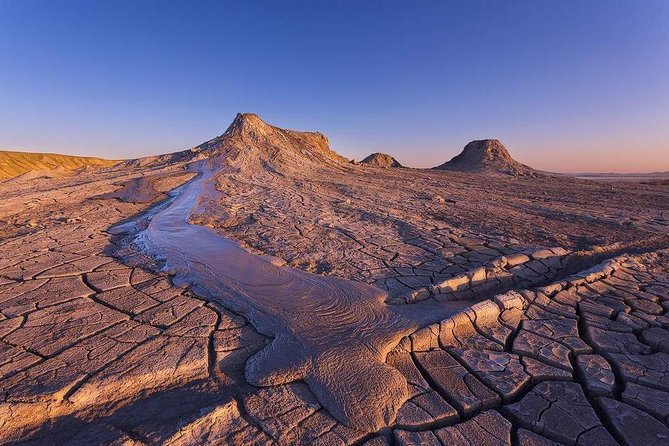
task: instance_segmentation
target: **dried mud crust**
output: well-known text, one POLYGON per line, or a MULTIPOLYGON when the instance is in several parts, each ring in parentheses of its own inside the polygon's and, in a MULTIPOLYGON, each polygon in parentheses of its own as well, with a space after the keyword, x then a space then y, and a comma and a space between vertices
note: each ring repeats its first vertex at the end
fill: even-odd
MULTIPOLYGON (((285 258, 289 265, 322 274, 330 274, 376 285, 396 299, 412 300, 411 295, 456 276, 471 274, 479 267, 494 267, 502 256, 525 254, 556 247, 570 253, 585 251, 619 249, 618 253, 630 252, 641 244, 655 248, 667 246, 669 230, 669 190, 658 186, 602 183, 546 176, 512 178, 410 169, 377 169, 360 165, 336 169, 329 166, 307 166, 301 169, 285 164, 274 170, 257 169, 252 176, 234 171, 220 176, 218 187, 222 196, 209 207, 225 211, 206 213, 194 221, 212 226, 224 235, 239 241, 253 252, 285 258)), ((525 273, 520 275, 517 286, 536 286, 554 280, 555 265, 543 265, 533 262, 525 273)), ((597 264, 603 257, 586 266, 597 264)))
MULTIPOLYGON (((662 251, 641 255, 619 257, 549 286, 500 294, 461 313, 405 337, 386 359, 408 380, 409 396, 389 428, 376 433, 359 432, 337 422, 301 382, 257 389, 245 383, 243 369, 246 359, 268 342, 242 318, 171 284, 168 276, 126 266, 99 250, 109 240, 101 220, 98 228, 87 225, 88 236, 81 238, 83 227, 64 224, 1 245, 16 254, 13 259, 3 258, 0 273, 0 343, 3 349, 0 385, 2 390, 0 442, 30 444, 157 444, 180 445, 215 444, 436 444, 663 444, 667 437, 669 381, 669 320, 666 316, 669 305, 669 253, 662 251)), ((119 204, 126 215, 140 210, 139 205, 119 204)))
MULTIPOLYGON (((4 208, 3 218, 24 223, 28 234, 0 241, 0 444, 23 442, 27 444, 101 444, 131 442, 151 444, 167 438, 178 430, 180 423, 210 407, 226 403, 253 390, 242 378, 245 360, 265 344, 266 339, 242 318, 193 295, 190 291, 172 286, 169 276, 126 265, 110 255, 115 249, 108 228, 147 209, 148 205, 128 203, 111 199, 88 199, 95 195, 116 189, 124 183, 123 176, 141 178, 146 169, 140 171, 82 176, 48 186, 39 182, 32 186, 40 192, 24 195, 9 189, 0 189, 2 195, 18 205, 4 208), (28 218, 38 223, 28 226, 28 218)), ((161 179, 171 189, 186 180, 180 169, 164 169, 161 179)))
MULTIPOLYGON (((667 433, 669 383, 668 258, 666 251, 612 259, 596 268, 542 288, 503 293, 464 312, 407 336, 386 359, 406 377, 410 396, 389 428, 376 433, 359 432, 335 421, 301 382, 257 389, 246 384, 243 372, 245 360, 269 342, 242 318, 171 284, 169 276, 127 266, 109 255, 109 225, 146 210, 148 205, 106 200, 87 200, 86 187, 98 191, 106 181, 99 180, 41 192, 43 207, 29 211, 45 225, 28 235, 3 241, 0 263, 0 342, 3 352, 0 368, 2 443, 47 444, 366 444, 548 444, 663 444, 667 433), (76 206, 78 219, 49 219, 50 214, 65 215, 76 206)), ((533 261, 531 252, 526 257, 509 255, 509 263, 533 261)))
POLYGON ((563 444, 572 445, 611 444, 666 444, 669 440, 667 397, 669 389, 669 351, 665 344, 669 337, 669 285, 668 250, 641 255, 617 257, 588 270, 548 286, 497 295, 491 300, 474 305, 471 309, 416 332, 402 340, 387 359, 404 374, 414 393, 398 414, 392 440, 400 445, 440 444, 563 444))

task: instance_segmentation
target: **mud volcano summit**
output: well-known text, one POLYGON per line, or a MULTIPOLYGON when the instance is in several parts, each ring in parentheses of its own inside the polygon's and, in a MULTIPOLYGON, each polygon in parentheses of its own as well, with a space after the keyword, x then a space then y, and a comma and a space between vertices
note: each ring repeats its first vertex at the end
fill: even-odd
POLYGON ((330 149, 327 137, 319 132, 304 132, 292 130, 287 130, 272 126, 263 121, 256 114, 248 113, 239 113, 224 134, 200 146, 195 150, 202 150, 209 151, 209 157, 214 153, 224 155, 228 158, 238 162, 245 162, 254 159, 264 163, 270 163, 277 166, 300 163, 305 164, 327 164, 347 162, 348 161, 330 149))
POLYGON ((398 168, 393 157, 379 153, 356 165, 331 148, 325 134, 276 128, 254 114, 239 114, 221 136, 181 152, 123 161, 69 160, 55 175, 12 173, 0 186, 0 444, 89 444, 184 445, 225 444, 452 445, 603 445, 662 444, 669 436, 666 405, 669 395, 669 189, 663 184, 607 183, 541 174, 512 158, 500 141, 470 141, 459 155, 444 147, 444 164, 432 169, 398 168))

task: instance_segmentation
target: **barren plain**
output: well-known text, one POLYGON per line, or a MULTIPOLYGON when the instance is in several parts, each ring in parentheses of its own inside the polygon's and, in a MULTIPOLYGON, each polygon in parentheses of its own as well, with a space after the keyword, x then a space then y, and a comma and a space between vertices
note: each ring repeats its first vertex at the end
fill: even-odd
POLYGON ((73 171, 65 175, 26 174, 0 182, 0 444, 137 445, 319 444, 324 445, 669 445, 669 186, 665 183, 598 182, 541 173, 512 159, 499 140, 470 142, 462 155, 436 169, 393 168, 394 160, 379 155, 370 163, 352 163, 332 151, 324 134, 278 129, 251 114, 240 114, 223 135, 187 151, 73 171))

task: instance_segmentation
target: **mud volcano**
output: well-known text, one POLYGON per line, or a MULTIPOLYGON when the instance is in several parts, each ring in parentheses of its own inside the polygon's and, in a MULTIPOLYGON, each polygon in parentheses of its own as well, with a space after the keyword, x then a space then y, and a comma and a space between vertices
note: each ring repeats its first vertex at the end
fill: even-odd
POLYGON ((497 174, 518 176, 525 175, 535 175, 537 172, 533 169, 513 159, 510 155, 506 148, 499 140, 493 139, 487 139, 472 141, 466 145, 461 153, 445 163, 434 168, 434 169, 487 174, 497 174))
POLYGON ((395 167, 404 167, 390 155, 383 153, 373 153, 362 160, 360 164, 364 164, 376 167, 388 168, 395 167))

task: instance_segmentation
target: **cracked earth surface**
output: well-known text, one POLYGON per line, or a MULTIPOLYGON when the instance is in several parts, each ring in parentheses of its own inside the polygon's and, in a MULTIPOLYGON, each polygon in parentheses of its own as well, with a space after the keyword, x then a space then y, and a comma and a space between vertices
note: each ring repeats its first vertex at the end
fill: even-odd
MULTIPOLYGON (((460 310, 419 324, 398 336, 381 360, 406 382, 406 393, 383 428, 362 429, 334 414, 301 376, 276 382, 248 382, 246 364, 275 340, 224 298, 188 286, 133 244, 135 234, 146 228, 145 214, 164 200, 168 192, 194 178, 185 168, 213 145, 282 146, 265 124, 252 121, 237 140, 213 140, 190 154, 145 160, 69 177, 0 182, 0 444, 78 444, 195 445, 199 444, 480 445, 626 445, 669 444, 669 253, 666 238, 669 227, 669 191, 666 186, 599 183, 552 177, 512 178, 405 169, 383 169, 309 160, 298 166, 279 159, 285 151, 255 157, 231 156, 231 168, 216 178, 219 194, 202 201, 191 222, 208 226, 254 253, 283 258, 291 267, 377 286, 387 311, 420 312, 422 308, 456 305, 460 310), (125 222, 128 232, 112 230, 125 222)), ((344 357, 342 369, 358 367, 344 357)))

